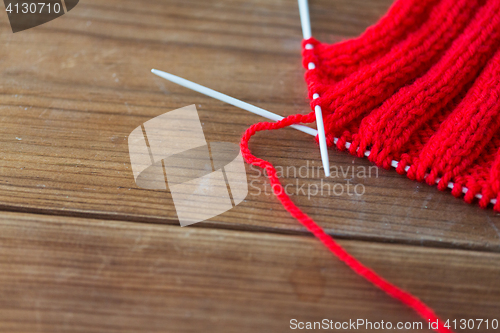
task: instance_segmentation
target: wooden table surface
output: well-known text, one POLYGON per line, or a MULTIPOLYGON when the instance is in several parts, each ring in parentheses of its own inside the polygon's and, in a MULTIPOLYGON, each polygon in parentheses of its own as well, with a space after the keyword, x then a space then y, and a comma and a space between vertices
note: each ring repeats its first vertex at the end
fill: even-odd
MULTIPOLYGON (((127 137, 133 129, 153 117, 187 105, 196 104, 207 140, 238 143, 243 130, 262 118, 167 82, 149 73, 151 68, 165 70, 282 115, 309 111, 301 61, 301 30, 296 0, 151 0, 81 0, 77 7, 64 16, 39 27, 13 34, 3 13, 0 24, 0 332, 289 332, 291 318, 303 322, 327 319, 338 321, 356 320, 418 322, 419 317, 354 274, 334 257, 283 209, 271 194, 268 180, 254 168, 247 167, 250 192, 245 201, 224 214, 187 228, 180 228, 170 193, 163 191, 141 189, 135 184, 130 165, 127 137)), ((353 254, 384 277, 430 304, 443 319, 500 319, 500 214, 466 203, 425 184, 413 182, 391 170, 371 169, 372 177, 362 178, 341 174, 323 181, 331 185, 363 184, 365 195, 293 195, 293 200, 353 254)), ((333 42, 357 35, 384 14, 392 0, 310 0, 313 34, 322 41, 333 42)), ((321 164, 318 148, 313 138, 289 128, 257 135, 250 144, 254 153, 278 166, 316 170, 321 164)), ((330 149, 330 163, 344 170, 370 168, 370 162, 330 149)), ((294 187, 319 184, 321 176, 311 174, 300 179, 286 174, 281 181, 294 187)))

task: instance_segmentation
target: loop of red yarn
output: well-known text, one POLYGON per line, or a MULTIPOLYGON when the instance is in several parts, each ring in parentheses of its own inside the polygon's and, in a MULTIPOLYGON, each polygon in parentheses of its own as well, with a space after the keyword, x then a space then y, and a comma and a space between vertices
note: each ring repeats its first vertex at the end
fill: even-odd
POLYGON ((444 326, 444 322, 437 317, 433 310, 417 298, 408 292, 392 284, 364 265, 350 254, 336 242, 313 220, 295 205, 286 193, 277 175, 276 169, 270 162, 256 157, 252 154, 248 146, 250 138, 258 131, 279 129, 293 124, 311 122, 310 117, 306 115, 292 115, 276 123, 264 122, 258 123, 253 125, 245 131, 240 144, 242 155, 246 162, 265 169, 271 184, 274 193, 285 209, 326 246, 336 257, 342 261, 356 273, 383 291, 390 296, 398 300, 411 308, 427 321, 435 322, 438 320, 439 324, 437 332, 442 333, 448 333, 452 331, 444 326))

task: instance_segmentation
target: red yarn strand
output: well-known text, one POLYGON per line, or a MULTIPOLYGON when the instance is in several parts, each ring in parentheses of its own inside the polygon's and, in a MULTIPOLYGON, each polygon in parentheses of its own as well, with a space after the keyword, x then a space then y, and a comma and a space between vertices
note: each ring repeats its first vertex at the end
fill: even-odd
POLYGON ((390 296, 398 300, 412 309, 424 319, 432 322, 439 321, 439 326, 435 331, 441 333, 447 333, 452 331, 445 327, 443 321, 439 319, 431 308, 410 293, 392 284, 380 276, 351 255, 328 235, 319 225, 295 205, 286 193, 277 175, 276 170, 272 164, 265 160, 258 158, 253 155, 248 147, 249 140, 257 131, 278 129, 307 120, 307 117, 302 115, 295 115, 286 118, 276 123, 263 122, 252 125, 243 135, 240 145, 242 155, 247 163, 260 167, 266 170, 269 179, 274 193, 285 209, 305 227, 329 249, 334 255, 348 266, 357 274, 365 279, 383 291, 390 296))

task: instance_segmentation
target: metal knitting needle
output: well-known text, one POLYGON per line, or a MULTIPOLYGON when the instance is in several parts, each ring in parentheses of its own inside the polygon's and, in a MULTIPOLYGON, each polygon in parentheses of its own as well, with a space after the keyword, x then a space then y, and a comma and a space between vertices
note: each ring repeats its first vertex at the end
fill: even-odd
MULTIPOLYGON (((242 101, 190 81, 182 78, 156 69, 151 69, 152 73, 167 80, 205 95, 224 102, 274 121, 279 121, 285 118, 284 117, 242 101)), ((313 136, 316 136, 318 132, 314 129, 303 125, 291 125, 293 128, 313 136)))
POLYGON ((303 35, 304 40, 308 39, 312 37, 310 19, 309 13, 308 2, 307 0, 298 0, 299 10, 300 16, 303 35))
MULTIPOLYGON (((326 177, 330 177, 330 172, 329 159, 327 147, 326 138, 323 119, 322 114, 322 110, 320 106, 316 105, 314 110, 315 112, 316 121, 318 133, 318 137, 322 162, 326 177)), ((307 0, 298 0, 299 9, 304 41, 312 37, 308 4, 307 0)), ((316 67, 314 63, 309 63, 308 66, 309 70, 314 69, 316 67)), ((320 96, 315 93, 313 98, 317 98, 320 96)), ((313 45, 308 44, 309 47, 313 45)))

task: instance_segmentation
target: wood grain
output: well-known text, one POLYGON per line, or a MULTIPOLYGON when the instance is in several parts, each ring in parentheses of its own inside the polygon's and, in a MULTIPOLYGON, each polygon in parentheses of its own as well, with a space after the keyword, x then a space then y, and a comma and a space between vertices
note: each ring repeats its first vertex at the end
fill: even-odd
MULTIPOLYGON (((309 111, 300 53, 301 31, 295 1, 264 1, 228 0, 216 2, 196 1, 105 1, 90 0, 82 2, 68 14, 45 25, 14 35, 4 20, 0 25, 0 42, 5 46, 0 51, 0 207, 4 210, 172 224, 178 222, 169 192, 142 190, 135 185, 130 168, 127 143, 127 135, 143 122, 165 112, 192 104, 197 104, 207 140, 238 142, 242 131, 261 118, 171 84, 149 73, 153 67, 171 72, 283 115, 309 111)), ((481 210, 425 185, 410 181, 392 171, 379 170, 378 177, 362 179, 348 175, 326 180, 330 185, 351 183, 364 185, 367 192, 361 197, 326 195, 309 198, 299 192, 293 199, 333 235, 345 238, 493 251, 500 251, 500 217, 491 210, 481 210)), ((197 226, 201 227, 298 233, 305 232, 265 190, 270 188, 264 177, 249 167, 248 178, 252 187, 246 201, 234 209, 197 226)), ((314 33, 320 39, 331 42, 361 33, 366 26, 375 22, 389 7, 391 0, 362 1, 341 0, 337 1, 311 1, 311 12, 314 33)), ((320 162, 318 148, 311 137, 287 129, 272 133, 259 134, 251 145, 255 154, 285 168, 318 167, 320 162)), ((331 164, 341 167, 370 167, 370 162, 331 150, 331 164)), ((285 184, 298 184, 291 189, 320 185, 320 177, 302 177, 283 179, 285 184)))
MULTIPOLYGON (((419 322, 420 318, 355 275, 345 266, 336 260, 312 237, 168 226, 128 222, 47 216, 15 213, 0 213, 0 332, 289 332, 290 318, 302 321, 320 321, 325 318, 335 321, 345 321, 361 318, 372 321, 402 321, 419 322)), ((435 308, 440 317, 448 319, 479 318, 493 320, 500 312, 500 254, 344 240, 339 243, 388 279, 411 291, 435 308)), ((412 330, 416 332, 426 332, 430 330, 412 330)))
MULTIPOLYGON (((128 133, 146 121, 171 110, 196 103, 207 140, 238 143, 243 130, 261 118, 177 86, 150 74, 151 67, 167 71, 283 115, 309 111, 300 53, 301 32, 296 0, 167 0, 82 0, 70 13, 44 25, 13 35, 5 17, 0 22, 0 227, 0 332, 286 332, 291 318, 303 321, 366 319, 372 321, 421 321, 417 316, 351 272, 289 216, 270 193, 269 183, 258 169, 247 166, 250 193, 245 201, 230 211, 192 227, 179 228, 170 192, 138 189, 131 173, 127 142, 128 133)), ((291 167, 301 174, 285 173, 281 180, 294 192, 293 200, 361 261, 392 282, 408 290, 432 306, 443 319, 500 319, 500 215, 465 203, 424 184, 415 183, 390 170, 373 169, 369 162, 331 149, 329 162, 343 171, 337 176, 323 181, 317 169, 321 164, 318 147, 312 138, 290 129, 258 134, 251 143, 252 152, 286 170, 291 167), (318 194, 309 197, 299 189, 318 186, 325 185, 364 185, 363 196, 318 194), (371 170, 372 177, 359 177, 350 171, 371 170)), ((358 35, 388 10, 392 0, 310 0, 314 36, 327 43, 358 35)))

